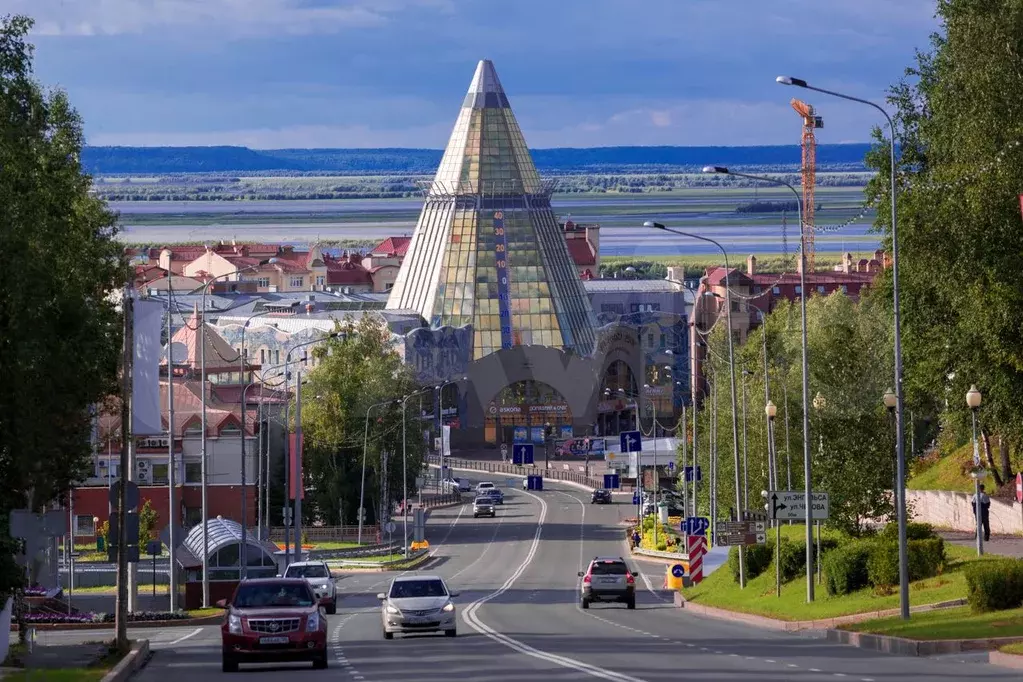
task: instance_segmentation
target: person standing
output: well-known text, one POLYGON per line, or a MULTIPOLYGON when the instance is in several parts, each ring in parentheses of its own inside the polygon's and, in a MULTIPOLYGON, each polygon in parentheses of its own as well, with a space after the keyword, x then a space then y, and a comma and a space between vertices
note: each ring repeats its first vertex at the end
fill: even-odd
MULTIPOLYGON (((985 492, 985 487, 982 483, 979 487, 979 510, 984 536, 984 541, 988 542, 990 538, 990 527, 989 523, 990 507, 990 498, 985 492)), ((976 518, 978 511, 978 495, 975 495, 972 504, 973 512, 976 518)))

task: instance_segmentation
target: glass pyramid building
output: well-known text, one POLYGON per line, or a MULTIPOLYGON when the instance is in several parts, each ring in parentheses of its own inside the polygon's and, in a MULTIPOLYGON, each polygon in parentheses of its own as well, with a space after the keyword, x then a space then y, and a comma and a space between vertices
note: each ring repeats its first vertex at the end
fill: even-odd
POLYGON ((417 310, 433 327, 473 325, 475 359, 517 345, 544 345, 591 356, 594 349, 596 320, 550 203, 553 184, 541 181, 492 62, 484 60, 478 64, 438 170, 429 190, 407 253, 389 298, 387 308, 417 310))

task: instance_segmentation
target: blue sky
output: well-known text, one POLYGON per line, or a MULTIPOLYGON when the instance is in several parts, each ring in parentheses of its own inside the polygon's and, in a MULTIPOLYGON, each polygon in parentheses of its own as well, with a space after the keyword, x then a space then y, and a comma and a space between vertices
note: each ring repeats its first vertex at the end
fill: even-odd
POLYGON ((66 88, 84 117, 89 144, 150 145, 242 145, 257 148, 302 147, 443 147, 479 58, 493 59, 530 147, 638 145, 729 145, 798 143, 799 121, 787 102, 796 95, 815 105, 826 120, 820 142, 865 141, 876 118, 868 109, 774 84, 776 74, 793 74, 820 86, 878 100, 937 28, 933 0, 3 0, 3 10, 35 16, 36 70, 41 81, 66 88))

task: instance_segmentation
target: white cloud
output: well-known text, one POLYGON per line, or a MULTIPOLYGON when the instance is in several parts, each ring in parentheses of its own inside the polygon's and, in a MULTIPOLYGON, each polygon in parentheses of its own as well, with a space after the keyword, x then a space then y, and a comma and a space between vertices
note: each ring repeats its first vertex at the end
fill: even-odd
POLYGON ((39 35, 107 35, 144 33, 155 30, 181 30, 216 33, 227 36, 329 33, 348 28, 365 28, 385 25, 397 14, 413 8, 425 8, 445 12, 453 11, 453 0, 7 0, 14 7, 4 8, 13 13, 24 13, 36 18, 35 33, 39 35))

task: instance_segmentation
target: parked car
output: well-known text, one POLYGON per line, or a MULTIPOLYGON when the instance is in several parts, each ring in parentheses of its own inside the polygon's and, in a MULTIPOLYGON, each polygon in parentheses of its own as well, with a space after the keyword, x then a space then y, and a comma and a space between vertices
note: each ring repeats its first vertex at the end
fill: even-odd
POLYGON ((296 562, 289 565, 283 575, 284 578, 301 578, 307 581, 315 596, 328 615, 336 614, 337 605, 336 594, 336 584, 326 563, 321 561, 307 561, 305 562, 296 562))
POLYGON ((221 629, 222 637, 222 672, 237 672, 240 663, 310 661, 315 669, 325 669, 328 665, 326 616, 322 613, 314 593, 305 579, 289 578, 269 578, 242 581, 237 587, 230 601, 220 600, 216 605, 227 610, 221 629))

